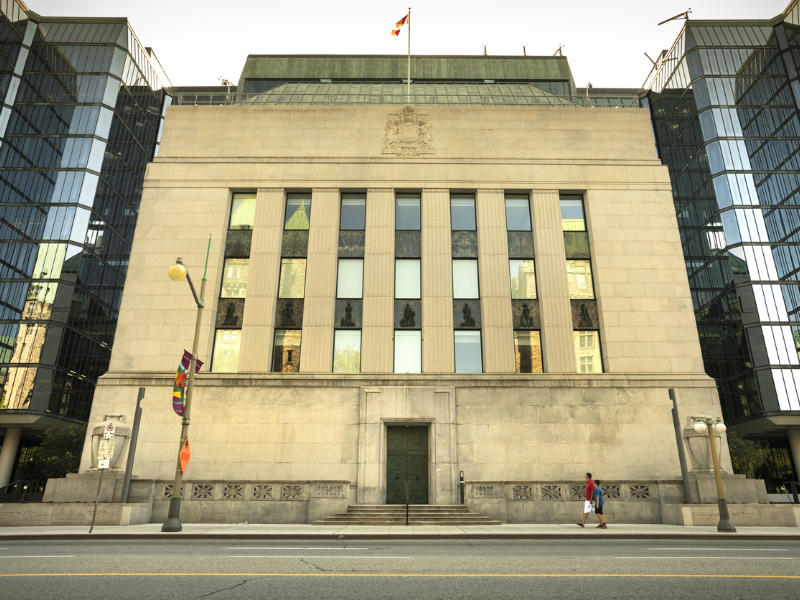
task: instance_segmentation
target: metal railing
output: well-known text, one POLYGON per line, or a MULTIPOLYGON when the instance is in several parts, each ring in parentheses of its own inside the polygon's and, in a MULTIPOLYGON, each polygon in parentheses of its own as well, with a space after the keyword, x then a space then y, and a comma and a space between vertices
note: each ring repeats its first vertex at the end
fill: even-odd
POLYGON ((278 93, 270 91, 258 93, 223 93, 181 92, 175 95, 172 105, 191 106, 306 105, 352 105, 356 106, 371 105, 390 105, 493 106, 596 108, 640 108, 639 98, 635 95, 601 96, 557 96, 548 94, 542 95, 501 95, 411 94, 410 99, 406 94, 316 93, 278 93))
POLYGON ((40 502, 44 494, 47 478, 41 479, 28 479, 18 480, 0 488, 0 503, 11 503, 24 501, 33 502, 40 502))

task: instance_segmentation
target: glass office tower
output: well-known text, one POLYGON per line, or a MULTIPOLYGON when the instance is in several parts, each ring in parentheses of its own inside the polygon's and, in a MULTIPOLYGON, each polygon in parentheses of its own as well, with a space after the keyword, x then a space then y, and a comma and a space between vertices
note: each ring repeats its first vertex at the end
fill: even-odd
POLYGON ((43 428, 87 421, 96 380, 107 370, 147 164, 157 152, 163 114, 170 99, 160 83, 157 61, 139 42, 126 19, 45 18, 38 15, 16 0, 0 0, 0 301, 0 432, 5 431, 4 454, 16 439, 30 437, 43 428))
POLYGON ((663 52, 647 79, 643 104, 650 109, 659 153, 669 170, 706 370, 718 382, 723 414, 731 429, 747 437, 767 440, 772 448, 772 463, 763 473, 771 492, 785 479, 796 479, 800 460, 800 234, 800 87, 797 70, 800 65, 800 9, 794 0, 782 15, 765 21, 687 21, 671 50, 663 52))

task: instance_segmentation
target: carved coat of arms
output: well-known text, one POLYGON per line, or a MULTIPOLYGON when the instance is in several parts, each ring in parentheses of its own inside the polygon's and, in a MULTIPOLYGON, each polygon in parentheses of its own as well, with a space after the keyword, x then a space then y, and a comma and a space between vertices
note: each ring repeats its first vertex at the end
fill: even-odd
POLYGON ((416 156, 422 154, 434 154, 434 147, 432 127, 427 114, 417 112, 410 106, 405 106, 399 112, 390 114, 385 129, 385 134, 383 150, 383 154, 395 154, 403 156, 416 156))

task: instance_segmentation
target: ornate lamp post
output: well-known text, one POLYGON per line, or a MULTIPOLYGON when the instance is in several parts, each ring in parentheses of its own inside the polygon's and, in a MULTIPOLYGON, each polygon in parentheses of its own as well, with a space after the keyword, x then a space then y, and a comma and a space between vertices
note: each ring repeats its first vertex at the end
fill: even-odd
POLYGON ((702 434, 708 433, 710 447, 713 463, 718 494, 718 504, 720 519, 716 530, 722 532, 736 532, 736 529, 730 520, 727 504, 724 495, 723 487, 720 473, 719 460, 714 437, 714 433, 723 434, 726 430, 726 426, 722 423, 720 418, 716 418, 716 423, 710 416, 703 419, 697 419, 694 425, 695 432, 702 434))
POLYGON ((180 520, 182 472, 180 457, 180 450, 188 434, 193 386, 195 375, 196 357, 197 357, 206 283, 206 277, 211 238, 209 237, 208 248, 204 272, 201 284, 199 299, 193 284, 191 278, 180 257, 177 258, 176 263, 169 268, 168 275, 174 281, 187 280, 197 306, 197 318, 190 364, 179 448, 179 452, 173 488, 173 492, 170 502, 167 518, 162 527, 162 532, 179 532, 183 529, 180 520))

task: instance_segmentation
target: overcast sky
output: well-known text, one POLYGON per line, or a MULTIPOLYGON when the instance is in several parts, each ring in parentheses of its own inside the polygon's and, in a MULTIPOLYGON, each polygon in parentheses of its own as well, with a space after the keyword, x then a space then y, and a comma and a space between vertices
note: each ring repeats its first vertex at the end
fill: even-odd
MULTIPOLYGON (((412 55, 480 55, 487 43, 489 55, 521 55, 523 43, 529 55, 552 55, 562 43, 578 88, 590 82, 596 87, 640 87, 652 66, 643 53, 655 58, 660 51, 671 46, 682 26, 682 20, 656 26, 660 22, 692 7, 691 19, 769 19, 783 12, 790 0, 685 0, 633 1, 483 0, 429 0, 412 4, 412 55)), ((407 54, 407 29, 397 38, 390 35, 391 27, 408 12, 408 1, 352 0, 338 3, 318 0, 279 2, 258 0, 25 0, 30 9, 44 16, 127 17, 142 44, 152 47, 174 86, 217 85, 220 75, 237 82, 247 54, 407 54)))

